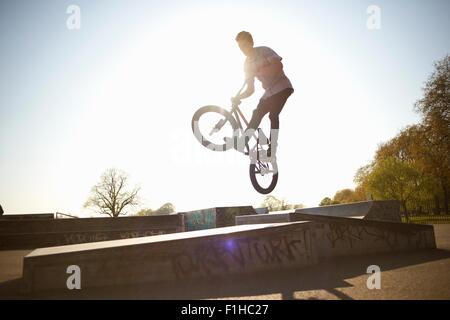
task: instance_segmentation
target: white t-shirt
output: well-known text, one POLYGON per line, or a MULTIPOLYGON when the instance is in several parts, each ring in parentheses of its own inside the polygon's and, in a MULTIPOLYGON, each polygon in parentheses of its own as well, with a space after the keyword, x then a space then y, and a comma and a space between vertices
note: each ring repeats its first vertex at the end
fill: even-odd
POLYGON ((282 69, 278 74, 271 76, 264 76, 258 75, 258 69, 265 65, 270 64, 273 60, 277 60, 281 61, 282 59, 277 53, 268 47, 262 46, 254 48, 254 53, 251 57, 247 57, 244 64, 244 70, 246 79, 253 81, 255 77, 260 80, 265 91, 262 99, 266 99, 271 96, 285 89, 294 88, 282 69))

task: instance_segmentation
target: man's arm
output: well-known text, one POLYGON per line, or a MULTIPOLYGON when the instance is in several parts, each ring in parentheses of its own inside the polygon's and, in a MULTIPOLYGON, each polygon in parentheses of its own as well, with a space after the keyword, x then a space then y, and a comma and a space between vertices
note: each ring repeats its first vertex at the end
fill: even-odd
MULTIPOLYGON (((276 75, 280 73, 283 69, 283 64, 282 64, 280 59, 278 58, 274 58, 276 59, 271 59, 269 63, 259 68, 256 75, 261 76, 276 75)), ((246 83, 247 85, 246 90, 242 93, 235 99, 240 100, 241 100, 251 96, 253 94, 255 90, 254 83, 254 77, 253 77, 246 79, 246 83)))
POLYGON ((245 91, 241 93, 237 96, 232 98, 232 102, 234 103, 235 102, 239 103, 240 100, 250 97, 254 92, 255 90, 254 84, 255 78, 254 70, 247 60, 246 60, 244 64, 244 70, 246 82, 246 87, 245 91))
POLYGON ((251 96, 254 92, 255 91, 254 82, 254 78, 250 78, 246 80, 246 90, 237 97, 238 100, 241 100, 251 96))

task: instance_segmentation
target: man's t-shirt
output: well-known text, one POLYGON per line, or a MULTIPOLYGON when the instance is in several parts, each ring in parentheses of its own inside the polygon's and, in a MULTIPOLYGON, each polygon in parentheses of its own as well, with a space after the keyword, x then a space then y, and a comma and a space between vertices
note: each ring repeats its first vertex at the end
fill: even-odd
POLYGON ((244 64, 244 70, 246 79, 254 80, 255 76, 259 80, 260 80, 265 91, 262 99, 265 99, 285 89, 294 88, 282 69, 278 74, 271 76, 263 76, 258 74, 258 69, 265 65, 270 64, 273 60, 277 60, 281 61, 282 59, 277 53, 268 47, 262 46, 260 47, 255 47, 252 57, 247 57, 244 64))

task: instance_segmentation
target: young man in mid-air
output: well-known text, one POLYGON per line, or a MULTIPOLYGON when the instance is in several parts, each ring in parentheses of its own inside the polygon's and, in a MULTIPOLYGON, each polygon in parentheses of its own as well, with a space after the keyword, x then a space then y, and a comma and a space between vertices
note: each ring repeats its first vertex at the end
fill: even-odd
POLYGON ((257 129, 263 117, 268 113, 271 123, 271 127, 270 144, 267 153, 268 157, 275 158, 278 137, 279 123, 279 115, 289 97, 294 91, 292 84, 285 74, 283 70, 282 58, 274 51, 270 48, 265 46, 255 47, 252 36, 249 32, 243 31, 236 36, 236 40, 240 49, 246 57, 244 68, 246 83, 246 90, 236 97, 232 97, 232 102, 239 104, 241 100, 250 96, 255 92, 254 83, 255 77, 261 82, 265 92, 254 111, 243 138, 247 137, 247 141, 240 141, 236 147, 242 152, 245 145, 251 135, 250 133, 257 129))

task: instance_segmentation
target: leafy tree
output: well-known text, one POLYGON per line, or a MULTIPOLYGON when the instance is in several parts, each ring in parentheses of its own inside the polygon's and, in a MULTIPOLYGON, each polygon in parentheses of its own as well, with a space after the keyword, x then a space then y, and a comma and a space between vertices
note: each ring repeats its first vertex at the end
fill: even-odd
POLYGON ((449 215, 450 179, 450 55, 447 55, 441 60, 434 63, 435 69, 427 80, 423 89, 424 97, 416 102, 415 109, 422 114, 423 120, 423 136, 420 154, 423 159, 425 164, 424 168, 426 172, 433 175, 438 181, 444 200, 445 212, 449 215))
POLYGON ((272 195, 271 195, 266 196, 266 197, 261 205, 263 207, 267 207, 269 211, 269 212, 274 211, 289 210, 302 208, 305 207, 301 204, 295 204, 297 205, 290 204, 284 199, 279 199, 272 195))
POLYGON ((416 102, 415 107, 418 112, 422 113, 424 124, 428 126, 434 127, 437 131, 441 131, 444 137, 447 134, 450 127, 450 55, 448 55, 440 61, 434 62, 435 70, 427 80, 423 89, 424 97, 416 102))
POLYGON ((366 200, 366 197, 362 188, 359 188, 358 191, 351 189, 343 189, 339 191, 338 190, 333 198, 333 202, 344 204, 347 203, 351 203, 366 200))
POLYGON ((158 209, 156 210, 157 214, 162 215, 173 213, 175 212, 175 208, 173 204, 171 203, 166 203, 163 205, 158 209))
POLYGON ((413 163, 409 162, 403 162, 393 156, 379 161, 374 164, 371 171, 365 176, 365 184, 367 189, 373 194, 376 199, 383 200, 400 200, 406 211, 407 202, 418 197, 423 190, 429 189, 433 182, 434 181, 422 173, 421 173, 413 163))
POLYGON ((369 164, 358 169, 354 180, 360 192, 373 195, 379 199, 397 199, 402 201, 406 212, 407 202, 421 203, 426 200, 435 199, 437 210, 440 205, 440 199, 443 199, 445 212, 449 215, 450 169, 450 55, 435 63, 435 70, 427 80, 423 89, 423 98, 417 101, 414 109, 422 114, 422 123, 408 126, 402 130, 392 139, 379 145, 373 161, 369 164))
POLYGON ((333 198, 333 200, 338 202, 341 203, 346 203, 353 202, 353 195, 354 191, 350 189, 343 189, 338 191, 337 191, 333 198))
POLYGON ((140 210, 136 215, 141 216, 163 215, 167 215, 175 212, 175 206, 171 203, 166 203, 159 208, 160 209, 154 210, 153 210, 149 208, 140 210))
POLYGON ((359 186, 354 190, 352 189, 344 189, 337 191, 333 198, 333 199, 326 197, 320 202, 319 206, 324 206, 328 205, 341 204, 357 202, 366 200, 366 191, 363 187, 359 186))
POLYGON ((326 198, 322 199, 319 205, 320 206, 325 206, 330 205, 332 204, 332 200, 328 197, 324 197, 326 198))
POLYGON ((368 194, 367 190, 362 186, 356 186, 355 190, 354 191, 354 197, 355 201, 365 201, 371 199, 370 194, 368 194))

